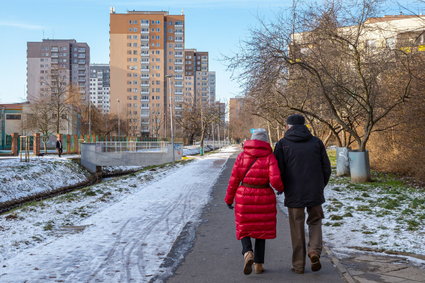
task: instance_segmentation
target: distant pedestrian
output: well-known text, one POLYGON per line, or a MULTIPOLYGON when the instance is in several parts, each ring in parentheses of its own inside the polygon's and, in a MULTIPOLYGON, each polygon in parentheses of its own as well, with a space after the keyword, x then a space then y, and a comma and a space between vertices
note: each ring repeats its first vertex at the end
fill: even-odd
POLYGON ((282 193, 283 188, 278 165, 269 143, 266 131, 263 129, 256 129, 252 135, 251 140, 244 141, 243 152, 239 154, 234 165, 225 197, 225 201, 229 208, 233 209, 233 203, 235 203, 236 238, 242 242, 242 253, 244 257, 244 266, 243 270, 244 274, 251 274, 253 263, 255 273, 262 273, 265 253, 265 239, 272 239, 276 237, 276 197, 272 188, 282 193), (253 253, 251 238, 255 238, 255 247, 253 253))
POLYGON ((292 271, 299 274, 304 273, 306 258, 306 251, 310 259, 312 271, 319 271, 321 268, 320 258, 322 249, 322 220, 324 216, 321 204, 325 203, 324 194, 324 188, 328 183, 331 173, 331 169, 329 159, 323 142, 318 138, 313 136, 305 125, 305 119, 302 115, 294 114, 287 118, 286 132, 284 136, 276 145, 274 153, 278 162, 285 190, 285 198, 284 203, 288 208, 289 220, 293 252, 292 257, 292 271), (307 222, 309 234, 308 251, 306 249, 304 228, 305 216, 305 209, 308 213, 307 222))
POLYGON ((63 147, 62 142, 60 135, 58 135, 57 138, 56 143, 56 147, 58 154, 59 157, 61 157, 63 151, 63 147))

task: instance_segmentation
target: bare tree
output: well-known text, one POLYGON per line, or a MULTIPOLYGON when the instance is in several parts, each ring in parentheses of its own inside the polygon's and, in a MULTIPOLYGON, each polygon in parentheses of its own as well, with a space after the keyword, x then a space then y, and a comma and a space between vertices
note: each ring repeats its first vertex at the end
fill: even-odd
POLYGON ((281 17, 274 23, 268 24, 262 23, 261 27, 253 31, 249 40, 245 42, 241 52, 229 59, 229 68, 243 70, 239 77, 249 94, 253 96, 262 107, 266 105, 270 108, 269 118, 282 122, 281 118, 271 113, 284 112, 300 112, 326 126, 340 144, 351 144, 354 140, 360 150, 364 151, 372 132, 386 130, 378 126, 389 114, 413 95, 412 85, 419 74, 414 74, 415 54, 402 51, 391 44, 390 38, 385 42, 370 40, 374 36, 380 37, 387 32, 391 33, 389 26, 375 24, 371 19, 376 13, 380 0, 362 0, 338 1, 327 1, 324 5, 313 5, 309 7, 294 7, 290 17, 281 17))
POLYGON ((45 153, 47 153, 47 142, 49 138, 53 133, 55 129, 55 125, 52 122, 52 111, 48 99, 41 99, 37 101, 30 104, 30 112, 25 116, 26 118, 25 124, 27 128, 37 131, 41 134, 41 141, 42 141, 45 153))

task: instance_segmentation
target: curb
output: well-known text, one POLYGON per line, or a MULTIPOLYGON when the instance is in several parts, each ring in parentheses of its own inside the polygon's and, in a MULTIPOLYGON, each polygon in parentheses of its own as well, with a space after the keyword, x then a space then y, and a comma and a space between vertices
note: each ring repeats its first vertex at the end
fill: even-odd
POLYGON ((356 282, 346 268, 341 264, 339 260, 332 252, 327 246, 323 246, 323 248, 329 257, 330 257, 331 261, 337 269, 340 274, 342 278, 346 280, 346 282, 351 283, 356 283, 356 282))

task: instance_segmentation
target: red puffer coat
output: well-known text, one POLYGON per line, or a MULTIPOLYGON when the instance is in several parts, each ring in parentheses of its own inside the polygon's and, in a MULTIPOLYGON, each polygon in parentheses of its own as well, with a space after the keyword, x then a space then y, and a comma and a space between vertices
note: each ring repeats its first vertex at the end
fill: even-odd
POLYGON ((232 205, 235 199, 236 238, 239 240, 245 237, 249 237, 261 239, 272 239, 276 237, 276 197, 272 188, 256 188, 240 185, 241 182, 251 185, 258 186, 270 184, 276 190, 282 192, 283 186, 278 165, 269 143, 258 140, 249 140, 244 143, 244 151, 239 154, 234 165, 225 197, 225 202, 232 205), (245 179, 241 180, 246 172, 245 179), (253 162, 253 166, 249 167, 253 162))

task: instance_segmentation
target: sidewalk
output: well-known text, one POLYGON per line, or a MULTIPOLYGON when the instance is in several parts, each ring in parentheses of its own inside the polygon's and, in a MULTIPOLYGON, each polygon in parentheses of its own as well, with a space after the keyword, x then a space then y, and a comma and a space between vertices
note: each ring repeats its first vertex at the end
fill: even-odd
POLYGON ((174 275, 166 282, 215 282, 265 282, 344 282, 338 271, 332 264, 328 255, 324 251, 321 258, 322 268, 319 272, 311 272, 308 262, 305 274, 301 275, 291 272, 291 259, 292 251, 291 247, 288 220, 282 212, 278 212, 278 235, 276 239, 266 241, 265 273, 261 274, 244 275, 242 271, 243 265, 243 258, 241 254, 241 243, 235 239, 234 217, 233 211, 229 210, 223 201, 235 156, 228 159, 226 166, 213 189, 212 199, 206 208, 202 217, 204 221, 197 230, 195 243, 191 252, 185 257, 184 261, 177 269, 174 275))

